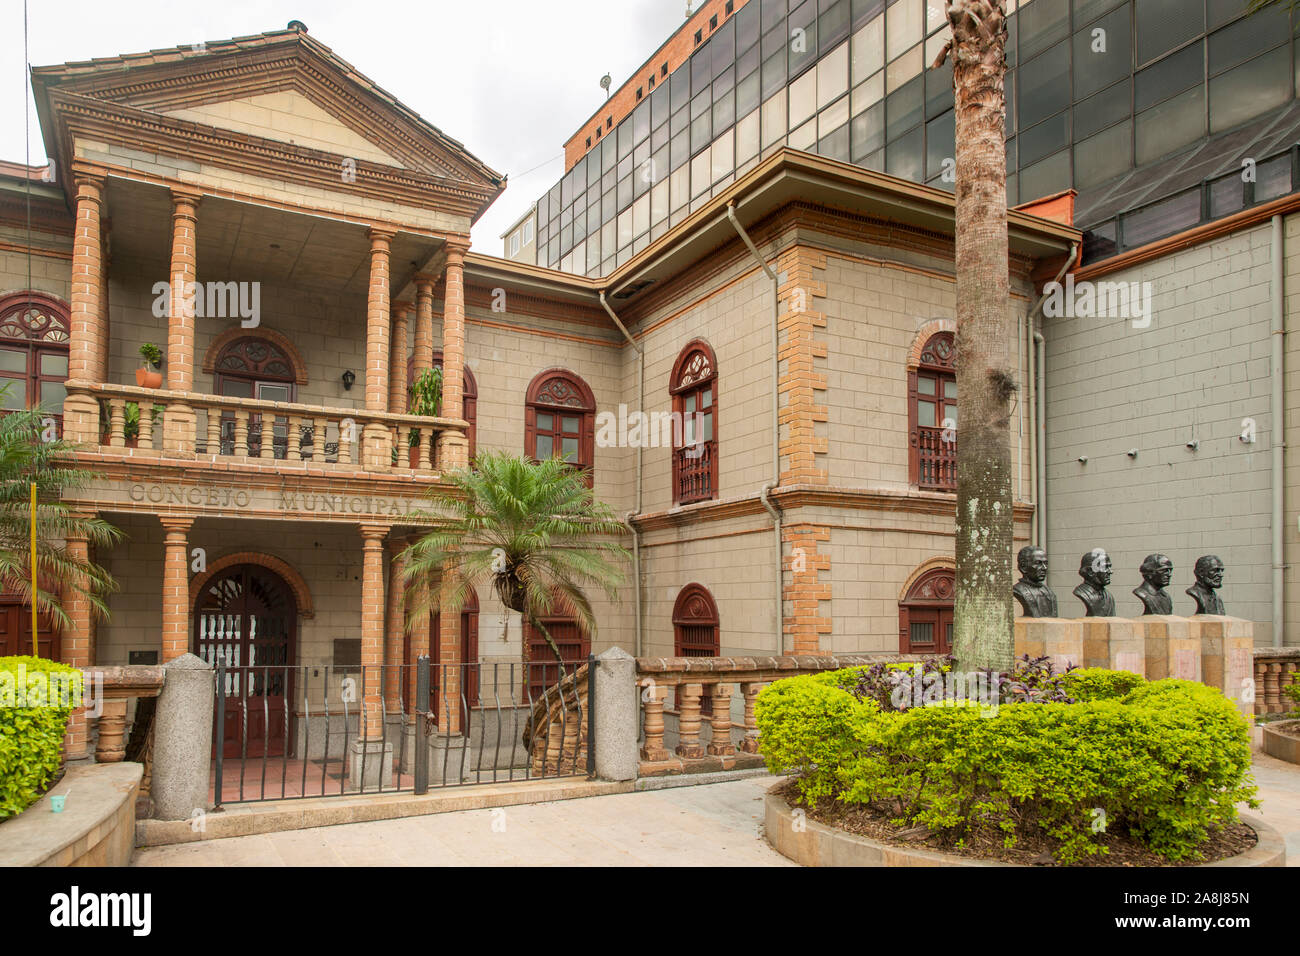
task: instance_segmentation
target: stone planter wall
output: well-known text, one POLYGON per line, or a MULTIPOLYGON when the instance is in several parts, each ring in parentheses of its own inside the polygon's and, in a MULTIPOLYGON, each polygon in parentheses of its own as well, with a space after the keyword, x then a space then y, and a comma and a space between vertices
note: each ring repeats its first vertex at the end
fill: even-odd
POLYGON ((121 762, 70 767, 63 779, 48 793, 17 817, 0 824, 0 867, 27 866, 81 866, 112 867, 128 865, 135 845, 135 807, 143 770, 141 763, 121 762), (63 813, 51 812, 51 794, 69 794, 63 813))

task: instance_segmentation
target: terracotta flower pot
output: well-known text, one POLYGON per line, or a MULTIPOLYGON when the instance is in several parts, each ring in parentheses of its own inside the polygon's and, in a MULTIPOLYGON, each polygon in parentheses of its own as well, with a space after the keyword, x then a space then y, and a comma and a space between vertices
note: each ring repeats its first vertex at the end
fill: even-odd
POLYGON ((145 368, 139 368, 135 370, 135 374, 137 385, 144 388, 156 389, 161 388, 163 381, 161 372, 145 368))

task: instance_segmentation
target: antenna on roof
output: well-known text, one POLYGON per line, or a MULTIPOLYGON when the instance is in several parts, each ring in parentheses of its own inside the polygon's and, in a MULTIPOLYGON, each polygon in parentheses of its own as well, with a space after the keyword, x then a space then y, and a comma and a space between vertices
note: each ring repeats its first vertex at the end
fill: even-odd
POLYGON ((607 100, 610 94, 609 92, 612 82, 611 74, 607 73, 600 79, 599 83, 602 89, 606 91, 607 100))
POLYGON ((285 29, 303 33, 308 33, 308 28, 305 23, 299 20, 291 20, 285 29))

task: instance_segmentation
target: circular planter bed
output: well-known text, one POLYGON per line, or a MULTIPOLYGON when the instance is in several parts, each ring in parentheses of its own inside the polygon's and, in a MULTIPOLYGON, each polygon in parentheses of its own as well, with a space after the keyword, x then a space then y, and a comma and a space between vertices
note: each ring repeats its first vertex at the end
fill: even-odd
POLYGON ((1300 720, 1286 720, 1262 725, 1262 748, 1264 752, 1276 758, 1300 765, 1300 720))
MULTIPOLYGON (((800 865, 845 867, 860 866, 991 866, 1054 865, 1029 851, 1021 851, 1030 858, 1018 861, 947 852, 927 847, 923 836, 910 831, 891 840, 850 832, 818 822, 809 812, 791 806, 787 798, 788 782, 771 787, 765 796, 765 826, 767 841, 779 852, 800 865)), ((1253 836, 1253 844, 1209 863, 1179 865, 1190 866, 1285 866, 1285 841, 1279 832, 1254 815, 1241 814, 1242 830, 1230 833, 1217 846, 1230 853, 1232 842, 1244 843, 1253 836)), ((1086 865, 1172 865, 1161 861, 1140 861, 1112 850, 1112 854, 1093 858, 1086 865)))

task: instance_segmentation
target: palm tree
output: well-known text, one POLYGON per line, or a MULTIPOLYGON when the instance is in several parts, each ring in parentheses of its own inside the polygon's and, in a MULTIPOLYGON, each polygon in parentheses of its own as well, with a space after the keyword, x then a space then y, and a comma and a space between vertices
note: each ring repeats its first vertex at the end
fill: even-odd
POLYGON ((583 586, 598 586, 613 600, 624 577, 619 565, 630 556, 613 538, 628 531, 607 505, 594 500, 583 473, 557 457, 538 462, 504 453, 484 453, 477 456, 473 468, 448 474, 445 486, 430 490, 431 509, 410 514, 413 520, 433 527, 403 552, 406 604, 413 617, 437 605, 443 614, 458 614, 473 587, 490 584, 506 608, 517 612, 545 637, 563 672, 562 654, 539 618, 558 610, 574 614, 579 630, 593 638, 598 627, 583 586), (438 588, 439 578, 449 583, 438 588))
POLYGON ((1005 0, 945 0, 952 36, 934 64, 936 68, 952 55, 956 121, 955 252, 957 318, 956 367, 960 437, 957 452, 956 577, 954 653, 963 669, 991 668, 1009 671, 1014 657, 1012 586, 1012 529, 1013 525, 1009 399, 1018 387, 1010 361, 1011 324, 1007 222, 1005 144, 1005 48, 1007 32, 1005 0))
MULTIPOLYGON (((101 519, 78 516, 61 499, 63 492, 85 486, 96 475, 78 468, 72 457, 74 446, 61 440, 48 441, 50 413, 39 407, 14 410, 0 416, 0 588, 21 595, 29 605, 34 599, 38 610, 47 613, 60 628, 72 625, 59 594, 46 588, 42 581, 63 583, 89 602, 94 612, 107 617, 104 595, 117 588, 113 578, 104 568, 69 552, 64 543, 68 537, 83 538, 92 546, 110 546, 121 539, 121 532, 101 519), (32 595, 30 490, 33 483, 37 486, 36 537, 37 593, 32 595)), ((9 386, 0 389, 1 402, 9 386)))

